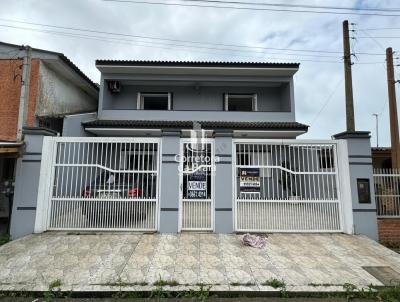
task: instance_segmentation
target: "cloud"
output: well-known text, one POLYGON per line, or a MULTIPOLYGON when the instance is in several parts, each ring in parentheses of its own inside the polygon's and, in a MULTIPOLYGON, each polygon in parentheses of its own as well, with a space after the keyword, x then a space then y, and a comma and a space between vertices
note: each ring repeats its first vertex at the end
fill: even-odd
MULTIPOLYGON (((345 116, 344 85, 339 83, 343 77, 343 66, 341 62, 342 38, 342 22, 346 17, 359 28, 394 27, 400 18, 388 17, 328 15, 324 14, 302 14, 283 12, 253 11, 154 5, 106 2, 100 0, 42 1, 27 0, 25 1, 7 1, 7 9, 0 10, 0 18, 14 19, 42 23, 112 32, 172 39, 231 44, 238 44, 259 47, 288 48, 336 51, 340 53, 324 54, 318 53, 314 56, 305 56, 311 54, 285 51, 252 49, 254 51, 234 51, 232 47, 218 47, 211 45, 202 45, 207 48, 183 48, 181 42, 153 40, 153 44, 146 38, 121 37, 124 41, 93 40, 22 30, 0 28, 0 40, 11 43, 28 44, 34 47, 62 52, 67 56, 95 81, 99 81, 99 73, 94 65, 95 59, 221 60, 228 61, 281 61, 274 58, 284 58, 284 61, 301 62, 300 70, 295 77, 296 116, 298 121, 312 125, 306 138, 329 138, 332 134, 345 130, 345 116), (316 55, 327 55, 330 57, 321 57, 316 55), (332 61, 337 63, 321 62, 332 61)), ((383 113, 380 117, 380 137, 381 145, 389 145, 389 124, 387 110, 386 74, 384 66, 384 49, 389 46, 400 50, 400 39, 379 39, 378 43, 370 38, 363 38, 369 34, 375 36, 400 36, 400 31, 368 32, 356 31, 353 36, 360 37, 352 42, 357 53, 366 52, 381 53, 381 56, 358 55, 359 60, 353 67, 353 81, 357 129, 374 131, 375 123, 372 113, 383 113), (382 62, 379 64, 356 64, 366 62, 382 62)), ((396 7, 398 2, 394 0, 368 1, 368 7, 396 7)), ((365 7, 365 1, 348 0, 345 6, 365 7)), ((324 5, 338 6, 337 1, 324 1, 324 5)), ((320 5, 320 1, 314 0, 306 3, 320 5)), ((1 20, 0 24, 11 24, 1 20)))

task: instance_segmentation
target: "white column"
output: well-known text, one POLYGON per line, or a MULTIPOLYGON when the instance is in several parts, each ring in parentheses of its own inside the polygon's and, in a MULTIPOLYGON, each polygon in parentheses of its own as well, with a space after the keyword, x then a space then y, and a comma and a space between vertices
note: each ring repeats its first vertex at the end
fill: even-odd
POLYGON ((42 150, 41 161, 40 175, 38 192, 34 233, 40 233, 46 231, 48 226, 48 221, 47 221, 49 206, 50 208, 50 199, 53 186, 52 183, 52 179, 53 161, 55 154, 55 139, 52 137, 44 137, 42 150))
POLYGON ((351 190, 350 170, 349 163, 347 140, 337 140, 337 151, 338 171, 340 200, 342 216, 342 224, 343 232, 349 234, 354 234, 353 219, 352 193, 351 190))

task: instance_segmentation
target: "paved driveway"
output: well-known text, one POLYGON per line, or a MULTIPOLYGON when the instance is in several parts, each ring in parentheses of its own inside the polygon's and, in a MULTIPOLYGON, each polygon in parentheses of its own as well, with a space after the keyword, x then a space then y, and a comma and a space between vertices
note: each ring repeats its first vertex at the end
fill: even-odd
POLYGON ((195 286, 201 283, 213 285, 212 290, 274 290, 271 286, 263 285, 267 280, 276 279, 283 280, 288 290, 302 291, 329 290, 342 290, 342 284, 350 283, 363 288, 370 284, 383 285, 380 281, 364 270, 362 266, 388 266, 400 273, 400 255, 363 236, 355 236, 340 234, 274 234, 269 236, 266 248, 261 250, 241 245, 240 235, 204 234, 143 234, 121 233, 83 234, 49 233, 30 235, 0 247, 0 290, 47 290, 52 281, 59 279, 63 290, 92 291, 141 290, 151 290, 156 280, 175 281, 180 285, 166 288, 180 290, 195 286))

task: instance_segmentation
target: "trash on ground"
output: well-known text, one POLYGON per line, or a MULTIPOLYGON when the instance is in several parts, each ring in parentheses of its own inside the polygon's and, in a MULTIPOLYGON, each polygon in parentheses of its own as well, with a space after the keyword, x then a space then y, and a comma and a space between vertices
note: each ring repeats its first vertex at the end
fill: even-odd
POLYGON ((244 245, 253 247, 261 249, 265 247, 266 245, 266 236, 252 235, 248 233, 242 237, 242 242, 244 245))

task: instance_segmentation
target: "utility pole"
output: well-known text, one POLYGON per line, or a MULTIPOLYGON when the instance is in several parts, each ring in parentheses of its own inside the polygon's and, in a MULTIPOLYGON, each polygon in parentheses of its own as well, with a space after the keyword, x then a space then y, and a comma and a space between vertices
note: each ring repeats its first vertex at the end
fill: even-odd
POLYGON ((398 120, 396 99, 395 86, 396 81, 394 76, 393 57, 393 51, 391 47, 386 49, 387 76, 388 93, 389 101, 389 110, 390 122, 391 144, 392 168, 399 169, 400 167, 400 161, 399 138, 399 131, 398 120))
POLYGON ((19 111, 18 115, 17 132, 17 141, 22 141, 22 129, 26 124, 26 120, 28 108, 29 98, 29 94, 31 67, 31 46, 25 46, 24 49, 25 52, 23 60, 22 71, 21 81, 20 98, 19 111))
POLYGON ((376 128, 376 146, 378 149, 379 145, 379 135, 378 120, 378 114, 375 113, 371 115, 375 116, 376 128))
POLYGON ((345 88, 346 110, 346 124, 348 132, 355 132, 354 108, 353 99, 352 76, 352 68, 350 44, 349 25, 348 21, 346 19, 343 23, 343 40, 344 60, 345 82, 345 88))

